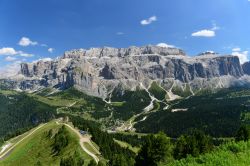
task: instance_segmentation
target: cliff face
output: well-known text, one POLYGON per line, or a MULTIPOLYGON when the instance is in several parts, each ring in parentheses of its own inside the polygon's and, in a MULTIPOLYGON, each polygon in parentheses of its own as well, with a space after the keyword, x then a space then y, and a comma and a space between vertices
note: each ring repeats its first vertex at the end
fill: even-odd
POLYGON ((183 88, 186 84, 190 85, 193 90, 197 89, 218 86, 218 79, 221 83, 221 87, 227 87, 231 85, 232 80, 237 80, 243 76, 244 72, 240 64, 238 57, 229 55, 227 56, 221 56, 209 53, 194 57, 188 57, 182 50, 175 48, 168 48, 153 46, 146 46, 144 47, 134 47, 117 49, 115 48, 93 48, 89 50, 80 49, 65 52, 64 57, 51 61, 41 61, 29 64, 25 63, 21 65, 21 74, 25 76, 19 85, 21 89, 33 89, 36 87, 44 87, 67 88, 73 86, 91 95, 106 97, 117 85, 133 90, 142 83, 147 88, 153 81, 157 81, 164 88, 168 91, 175 85, 183 88))
POLYGON ((242 66, 243 72, 248 75, 250 75, 250 62, 245 62, 242 66))

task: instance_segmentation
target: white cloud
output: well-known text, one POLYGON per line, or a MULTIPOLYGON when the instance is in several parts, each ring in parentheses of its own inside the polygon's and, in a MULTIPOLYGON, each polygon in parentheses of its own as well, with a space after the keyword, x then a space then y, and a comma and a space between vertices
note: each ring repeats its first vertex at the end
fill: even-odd
POLYGON ((241 48, 237 47, 232 49, 233 52, 237 52, 241 51, 241 48))
POLYGON ((160 43, 158 44, 157 45, 157 46, 167 48, 171 48, 176 47, 174 45, 170 45, 165 43, 160 43))
POLYGON ((155 16, 153 16, 147 19, 145 19, 140 22, 142 26, 143 25, 148 25, 156 21, 157 21, 157 17, 155 16))
POLYGON ((49 47, 48 52, 53 53, 54 49, 55 48, 50 48, 49 47))
POLYGON ((35 55, 27 53, 20 51, 18 51, 18 55, 24 57, 31 57, 35 55))
POLYGON ((37 45, 38 43, 38 42, 30 40, 30 39, 26 37, 22 37, 19 42, 18 44, 21 46, 25 46, 24 47, 31 45, 37 45))
POLYGON ((232 55, 237 56, 238 56, 241 64, 245 63, 245 62, 249 61, 248 51, 242 51, 244 52, 237 51, 236 52, 232 52, 232 55))
POLYGON ((217 34, 215 34, 215 31, 211 30, 203 29, 205 30, 201 30, 193 33, 192 34, 191 36, 196 37, 213 37, 217 34))
POLYGON ((26 57, 30 57, 35 56, 33 54, 29 54, 22 51, 17 51, 13 48, 9 47, 4 47, 0 49, 0 55, 8 56, 12 55, 10 56, 19 56, 26 57))
POLYGON ((7 56, 5 59, 5 61, 10 61, 8 62, 15 61, 18 59, 12 56, 7 56))
POLYGON ((216 25, 215 21, 212 21, 212 28, 208 29, 205 29, 197 31, 192 33, 191 36, 196 37, 211 37, 209 38, 214 37, 216 36, 216 31, 220 29, 220 27, 216 25))
POLYGON ((4 47, 0 49, 0 55, 13 55, 17 54, 17 53, 14 48, 8 47, 4 47))

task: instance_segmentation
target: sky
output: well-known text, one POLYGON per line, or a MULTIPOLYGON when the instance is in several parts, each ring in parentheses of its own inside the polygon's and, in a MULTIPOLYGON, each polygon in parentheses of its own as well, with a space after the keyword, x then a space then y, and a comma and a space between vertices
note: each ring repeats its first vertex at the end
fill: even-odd
POLYGON ((0 0, 0 73, 13 72, 21 62, 31 62, 40 59, 44 59, 48 60, 63 55, 64 51, 80 48, 102 47, 106 46, 113 47, 117 47, 142 46, 150 44, 154 45, 173 46, 183 49, 188 55, 193 56, 205 51, 214 51, 223 54, 230 54, 239 56, 241 63, 248 61, 250 48, 250 0, 142 0, 0 0))

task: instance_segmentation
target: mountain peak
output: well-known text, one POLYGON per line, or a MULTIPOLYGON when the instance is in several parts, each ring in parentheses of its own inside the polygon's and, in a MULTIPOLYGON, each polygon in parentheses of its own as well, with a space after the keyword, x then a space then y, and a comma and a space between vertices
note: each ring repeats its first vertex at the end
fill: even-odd
POLYGON ((165 56, 170 55, 179 55, 184 56, 186 55, 183 50, 173 47, 165 47, 152 45, 148 45, 146 46, 139 47, 135 46, 131 46, 127 48, 122 48, 104 47, 100 48, 80 49, 76 49, 69 51, 67 51, 65 52, 63 57, 66 58, 79 58, 84 56, 93 57, 122 57, 136 55, 147 55, 152 54, 165 56))

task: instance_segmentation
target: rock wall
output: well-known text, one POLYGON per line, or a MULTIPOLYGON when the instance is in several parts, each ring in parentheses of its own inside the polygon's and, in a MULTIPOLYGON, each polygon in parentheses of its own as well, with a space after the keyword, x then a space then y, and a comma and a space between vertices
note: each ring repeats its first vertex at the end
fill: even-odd
POLYGON ((189 84, 193 86, 193 88, 203 88, 209 85, 209 80, 222 77, 225 84, 228 76, 231 81, 232 77, 236 79, 240 78, 245 74, 249 74, 248 65, 246 64, 241 67, 238 57, 229 55, 222 56, 217 54, 204 53, 199 56, 189 57, 181 49, 160 47, 156 46, 144 46, 146 47, 112 48, 107 47, 103 48, 93 48, 89 50, 80 49, 78 50, 66 51, 63 57, 52 61, 41 61, 29 64, 25 63, 21 64, 21 69, 20 73, 25 77, 20 85, 21 89, 31 89, 36 86, 45 87, 66 88, 74 86, 82 90, 91 95, 103 97, 106 97, 110 90, 119 85, 131 89, 133 89, 141 83, 145 84, 147 87, 152 81, 165 82, 171 82, 175 81, 179 84, 189 84), (198 79, 199 84, 196 84, 198 79))

